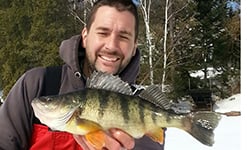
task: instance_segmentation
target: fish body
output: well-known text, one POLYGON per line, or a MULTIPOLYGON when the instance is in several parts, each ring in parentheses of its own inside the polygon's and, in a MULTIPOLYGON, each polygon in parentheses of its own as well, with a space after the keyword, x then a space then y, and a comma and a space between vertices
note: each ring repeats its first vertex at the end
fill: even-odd
POLYGON ((207 112, 181 113, 179 114, 172 110, 171 103, 165 99, 165 95, 156 88, 151 86, 145 90, 138 96, 133 96, 129 90, 130 89, 119 92, 117 88, 128 87, 125 83, 120 82, 118 87, 112 87, 109 82, 102 81, 104 80, 109 81, 109 76, 112 82, 112 80, 120 80, 115 77, 112 79, 112 75, 101 74, 93 75, 92 80, 88 81, 90 85, 84 90, 69 93, 61 95, 49 96, 35 98, 32 102, 32 106, 36 117, 44 124, 45 124, 53 130, 64 131, 74 134, 85 135, 99 131, 106 131, 111 128, 119 128, 135 138, 140 138, 145 134, 155 141, 163 144, 164 138, 163 128, 175 127, 183 130, 187 132, 204 144, 210 146, 213 144, 213 131, 216 127, 220 118, 219 114, 212 112, 207 112))

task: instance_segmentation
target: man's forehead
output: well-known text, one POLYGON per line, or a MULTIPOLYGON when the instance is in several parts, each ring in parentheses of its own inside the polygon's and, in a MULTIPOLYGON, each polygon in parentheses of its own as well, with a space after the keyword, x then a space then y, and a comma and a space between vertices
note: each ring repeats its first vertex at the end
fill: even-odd
POLYGON ((130 11, 126 10, 118 10, 117 8, 110 6, 105 5, 100 7, 99 7, 96 12, 95 14, 95 18, 98 16, 106 16, 110 13, 113 13, 114 11, 114 14, 124 14, 128 16, 132 16, 132 18, 136 18, 135 17, 130 11))
POLYGON ((101 6, 97 11, 94 17, 93 23, 91 24, 97 24, 103 27, 106 27, 111 25, 118 24, 118 25, 123 27, 124 28, 132 28, 132 26, 135 27, 135 19, 133 15, 128 11, 118 11, 116 8, 108 6, 101 6))

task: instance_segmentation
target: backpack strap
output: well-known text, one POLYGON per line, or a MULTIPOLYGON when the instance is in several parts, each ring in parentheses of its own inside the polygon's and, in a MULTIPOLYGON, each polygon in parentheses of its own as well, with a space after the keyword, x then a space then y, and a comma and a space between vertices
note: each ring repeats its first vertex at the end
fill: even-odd
MULTIPOLYGON (((59 93, 60 86, 61 84, 61 80, 62 66, 50 66, 46 67, 46 70, 44 74, 44 81, 43 85, 42 94, 39 96, 55 95, 59 93)), ((34 117, 33 120, 34 123, 37 124, 42 124, 38 118, 34 117)))
POLYGON ((46 71, 44 77, 44 83, 42 95, 44 96, 51 95, 55 95, 59 93, 60 86, 61 84, 61 80, 62 66, 48 66, 47 68, 46 66, 46 71))

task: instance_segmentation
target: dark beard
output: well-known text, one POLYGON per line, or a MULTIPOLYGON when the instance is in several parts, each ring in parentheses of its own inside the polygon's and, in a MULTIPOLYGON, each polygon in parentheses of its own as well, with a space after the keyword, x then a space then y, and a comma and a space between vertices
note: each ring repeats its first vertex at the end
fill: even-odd
POLYGON ((96 71, 95 65, 89 62, 88 57, 85 57, 84 61, 82 67, 83 65, 82 71, 83 69, 83 74, 88 77, 95 71, 96 71))

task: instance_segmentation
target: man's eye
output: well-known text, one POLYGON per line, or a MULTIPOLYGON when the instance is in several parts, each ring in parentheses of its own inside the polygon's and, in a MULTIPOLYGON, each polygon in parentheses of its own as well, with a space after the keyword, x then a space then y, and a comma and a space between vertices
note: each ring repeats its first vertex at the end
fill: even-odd
POLYGON ((128 40, 129 38, 129 37, 121 35, 120 38, 123 39, 124 39, 128 40))
POLYGON ((98 34, 102 36, 106 36, 108 34, 105 32, 98 32, 98 34))

